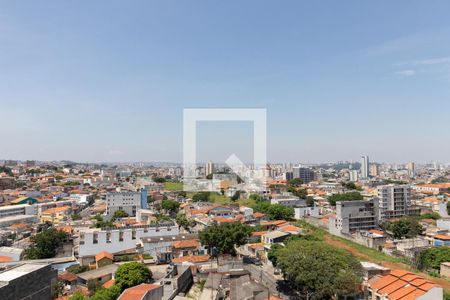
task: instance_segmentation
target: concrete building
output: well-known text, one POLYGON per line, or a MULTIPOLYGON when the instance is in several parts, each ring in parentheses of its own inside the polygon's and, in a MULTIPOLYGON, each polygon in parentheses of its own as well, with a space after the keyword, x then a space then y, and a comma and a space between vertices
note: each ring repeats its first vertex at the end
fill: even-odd
POLYGON ((205 176, 207 176, 211 174, 213 174, 214 170, 214 165, 212 161, 209 161, 205 166, 205 176))
POLYGON ((113 254, 122 251, 133 249, 135 249, 141 245, 141 238, 168 236, 177 236, 179 233, 178 225, 174 222, 166 222, 168 223, 135 226, 118 229, 91 229, 93 228, 80 229, 78 238, 75 242, 76 244, 75 249, 80 257, 92 257, 92 261, 96 254, 102 251, 106 251, 113 254))
POLYGON ((271 204, 279 204, 288 207, 302 207, 306 206, 306 200, 304 199, 300 199, 299 197, 291 195, 279 195, 271 199, 271 204))
POLYGON ((16 180, 12 177, 0 177, 0 192, 1 190, 14 189, 16 186, 16 180))
POLYGON ((361 177, 363 179, 367 179, 369 176, 369 157, 367 156, 361 156, 361 169, 360 167, 361 177))
POLYGON ((407 165, 407 169, 410 177, 415 177, 416 173, 416 169, 415 164, 414 162, 409 162, 407 165))
POLYGON ((126 191, 128 192, 111 192, 106 194, 106 211, 105 213, 107 218, 110 219, 114 214, 118 210, 122 210, 126 212, 130 216, 136 216, 137 210, 143 208, 147 208, 145 204, 145 207, 142 207, 142 198, 144 193, 145 199, 146 204, 147 202, 146 196, 146 192, 147 191, 143 190, 139 192, 126 191))
POLYGON ((0 273, 0 299, 22 299, 33 300, 52 299, 51 290, 52 283, 57 282, 57 271, 52 269, 50 265, 46 264, 24 264, 12 268, 0 273))
POLYGON ((349 180, 352 182, 357 182, 359 180, 359 176, 357 175, 359 175, 357 170, 350 170, 349 173, 349 180))
POLYGON ((378 177, 380 174, 379 169, 379 165, 377 164, 370 164, 370 175, 373 177, 378 177))
POLYGON ((391 185, 378 186, 379 212, 379 220, 383 221, 395 217, 400 217, 408 214, 411 207, 411 187, 408 185, 391 185))
POLYGON ((312 169, 300 167, 301 166, 298 166, 293 168, 293 178, 298 178, 302 180, 303 182, 308 183, 315 180, 316 178, 315 172, 312 169))
POLYGON ((336 203, 336 216, 334 225, 337 231, 343 233, 351 233, 360 230, 369 230, 377 228, 378 214, 378 202, 375 198, 371 200, 345 201, 340 201, 336 203))

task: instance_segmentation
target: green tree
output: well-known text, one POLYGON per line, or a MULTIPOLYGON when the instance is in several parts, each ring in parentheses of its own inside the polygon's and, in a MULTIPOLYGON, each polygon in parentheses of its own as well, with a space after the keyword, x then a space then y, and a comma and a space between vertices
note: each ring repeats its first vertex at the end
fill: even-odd
POLYGON ((49 228, 31 237, 31 241, 32 245, 26 249, 26 254, 28 259, 38 259, 51 258, 56 255, 56 249, 64 243, 68 239, 68 235, 64 232, 53 228, 49 228))
POLYGON ((288 183, 289 185, 294 186, 300 186, 304 183, 302 179, 298 178, 295 178, 291 180, 288 183))
POLYGON ((232 201, 236 201, 240 198, 241 190, 240 192, 239 190, 235 192, 231 198, 232 201))
POLYGON ((450 248, 448 247, 433 247, 435 248, 430 248, 425 250, 420 254, 419 259, 419 268, 422 269, 432 269, 439 270, 440 268, 441 263, 450 261, 450 248))
POLYGON ((117 284, 116 284, 109 288, 102 288, 96 291, 94 295, 89 298, 89 300, 113 300, 117 299, 120 295, 122 291, 121 287, 117 284))
POLYGON ((180 206, 180 204, 178 201, 170 200, 163 200, 161 205, 164 210, 169 213, 176 213, 178 210, 180 206))
POLYGON ((69 300, 87 300, 87 298, 79 291, 75 292, 70 298, 69 296, 69 300))
POLYGON ((355 191, 356 192, 351 192, 340 194, 334 194, 328 197, 328 200, 331 206, 336 206, 336 202, 341 201, 350 201, 363 200, 363 196, 359 192, 355 191))
POLYGON ((322 242, 302 240, 297 240, 288 243, 285 247, 276 251, 277 259, 277 265, 282 271, 286 278, 291 282, 291 286, 303 296, 309 299, 332 299, 338 296, 356 293, 362 281, 362 267, 358 260, 343 250, 332 247, 322 242))
POLYGON ((314 207, 314 202, 315 204, 314 198, 310 196, 307 196, 305 200, 306 200, 306 205, 309 207, 314 207))
POLYGON ((79 220, 83 219, 82 218, 80 214, 74 213, 71 217, 73 221, 79 220))
POLYGON ((113 222, 117 219, 121 218, 125 218, 129 216, 128 213, 127 214, 124 210, 118 209, 120 210, 115 211, 111 219, 112 222, 113 220, 113 222))
POLYGON ((268 251, 267 258, 271 261, 273 266, 276 267, 277 267, 277 261, 278 251, 283 248, 285 248, 280 244, 272 244, 270 250, 268 251))
POLYGON ((409 217, 405 217, 403 218, 402 218, 398 221, 392 222, 388 224, 387 229, 392 232, 394 238, 396 239, 400 239, 405 237, 407 238, 411 238, 423 233, 423 228, 418 222, 415 218, 409 217))
POLYGON ((270 219, 275 220, 289 220, 293 218, 295 213, 293 208, 284 206, 280 204, 274 204, 269 206, 266 212, 266 214, 270 219))
POLYGON ((249 199, 251 199, 257 202, 259 202, 264 201, 264 197, 258 194, 251 194, 249 197, 249 199))
POLYGON ((161 177, 154 177, 153 180, 154 182, 159 183, 165 183, 166 181, 166 179, 161 177))
POLYGON ((123 290, 127 288, 132 287, 139 284, 149 282, 152 278, 152 273, 147 266, 141 263, 137 262, 130 262, 120 265, 117 269, 115 275, 115 284, 119 286, 123 290))
POLYGON ((176 217, 176 221, 180 229, 182 227, 189 232, 191 232, 191 228, 193 228, 196 224, 194 220, 189 220, 184 213, 178 213, 176 217))
POLYGON ((199 233, 199 237, 202 244, 210 248, 213 247, 216 249, 216 253, 224 254, 228 254, 235 255, 235 246, 239 246, 247 243, 248 238, 253 230, 249 226, 238 223, 224 223, 226 224, 209 226, 208 228, 204 230, 199 233))
POLYGON ((193 202, 208 202, 210 198, 210 193, 208 192, 199 192, 195 194, 194 194, 192 198, 193 202))

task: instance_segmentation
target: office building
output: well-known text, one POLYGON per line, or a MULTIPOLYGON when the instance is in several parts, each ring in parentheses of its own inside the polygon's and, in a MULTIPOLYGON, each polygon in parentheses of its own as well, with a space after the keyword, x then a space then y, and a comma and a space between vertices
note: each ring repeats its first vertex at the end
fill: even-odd
POLYGON ((340 201, 336 203, 336 211, 335 226, 337 230, 342 233, 351 233, 360 230, 367 230, 376 229, 378 222, 378 203, 377 199, 372 199, 370 200, 346 201, 340 201))
POLYGON ((303 182, 308 183, 315 180, 316 176, 315 177, 315 173, 312 169, 300 167, 301 166, 298 166, 293 168, 293 177, 294 179, 297 178, 301 179, 303 182))
POLYGON ((369 157, 367 156, 362 156, 361 159, 361 169, 360 167, 361 177, 362 179, 366 179, 369 178, 369 157))
POLYGON ((379 210, 380 210, 379 215, 380 220, 383 221, 394 217, 398 217, 410 214, 411 202, 411 187, 408 185, 391 185, 378 186, 378 190, 379 210))

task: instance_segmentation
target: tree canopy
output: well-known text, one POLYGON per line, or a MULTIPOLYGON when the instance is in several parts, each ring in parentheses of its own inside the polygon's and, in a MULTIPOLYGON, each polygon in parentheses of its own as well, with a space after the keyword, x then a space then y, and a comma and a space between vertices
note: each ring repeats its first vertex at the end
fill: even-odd
POLYGON ((113 215, 111 220, 114 221, 117 219, 121 218, 125 218, 129 216, 128 213, 127 214, 124 210, 120 210, 120 209, 116 211, 115 211, 113 215))
POLYGON ((294 217, 294 209, 289 207, 284 206, 279 204, 271 204, 268 202, 258 202, 257 204, 253 206, 253 209, 258 212, 264 213, 269 219, 274 220, 288 220, 294 217))
POLYGON ((180 204, 178 201, 172 200, 163 200, 162 203, 161 207, 167 212, 170 213, 176 213, 178 210, 180 206, 180 204))
POLYGON ((176 221, 179 227, 182 227, 189 232, 191 232, 191 228, 195 226, 196 224, 194 220, 189 220, 184 213, 178 213, 176 217, 176 221))
POLYGON ((350 192, 339 194, 334 194, 328 197, 328 200, 331 206, 336 206, 336 202, 341 201, 350 201, 363 200, 363 196, 359 192, 355 191, 354 192, 350 192))
POLYGON ((202 244, 208 247, 215 247, 217 253, 223 254, 227 254, 236 255, 235 246, 239 246, 247 243, 248 238, 253 230, 249 226, 238 223, 226 223, 221 225, 215 225, 211 226, 204 230, 199 233, 199 237, 202 244))
POLYGON ((434 247, 436 248, 431 248, 427 249, 422 252, 421 253, 419 259, 419 268, 422 269, 427 269, 431 268, 432 269, 439 270, 440 268, 441 263, 450 261, 450 248, 448 247, 434 247))
POLYGON ((152 273, 145 264, 137 262, 131 262, 120 265, 117 269, 115 276, 115 284, 119 286, 123 290, 127 288, 132 287, 139 284, 149 282, 152 278, 152 273))
POLYGON ((208 192, 199 192, 195 194, 194 194, 192 198, 193 202, 208 202, 210 197, 210 193, 208 192))
POLYGON ((32 246, 26 249, 26 254, 28 259, 40 259, 51 258, 56 255, 56 249, 60 246, 67 240, 68 236, 65 232, 58 230, 54 228, 49 228, 31 237, 32 246))
POLYGON ((387 230, 392 232, 392 234, 395 239, 408 238, 412 238, 422 233, 424 229, 423 228, 414 217, 404 217, 400 219, 400 220, 392 222, 389 223, 385 226, 387 230))
POLYGON ((331 299, 336 296, 352 294, 358 291, 359 286, 362 281, 362 268, 360 263, 348 253, 344 251, 330 246, 322 242, 300 239, 289 242, 286 247, 275 250, 277 265, 282 271, 295 289, 305 296, 310 299, 331 299))

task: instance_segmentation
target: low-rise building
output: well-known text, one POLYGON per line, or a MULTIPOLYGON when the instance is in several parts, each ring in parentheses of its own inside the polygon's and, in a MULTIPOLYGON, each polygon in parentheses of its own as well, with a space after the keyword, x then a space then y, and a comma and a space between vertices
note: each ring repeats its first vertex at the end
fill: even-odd
POLYGON ((120 296, 119 296, 118 300, 159 300, 163 299, 164 290, 162 285, 150 284, 143 283, 143 284, 138 285, 124 290, 120 296))
POLYGON ((24 299, 31 300, 52 299, 51 289, 52 283, 56 282, 57 278, 57 271, 53 270, 49 264, 24 264, 12 268, 2 272, 0 272, 0 299, 24 299))

